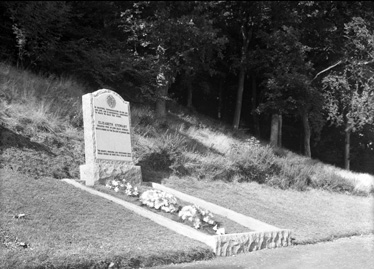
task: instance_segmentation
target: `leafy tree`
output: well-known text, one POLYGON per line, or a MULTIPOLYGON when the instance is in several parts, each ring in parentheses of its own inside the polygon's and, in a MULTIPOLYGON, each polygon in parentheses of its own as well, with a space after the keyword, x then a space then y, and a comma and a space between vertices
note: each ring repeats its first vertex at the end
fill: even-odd
POLYGON ((12 51, 10 47, 17 48, 15 55, 8 55, 8 59, 12 59, 20 65, 39 71, 58 74, 65 73, 73 74, 90 83, 94 87, 102 87, 109 84, 118 84, 125 80, 134 82, 143 81, 141 69, 128 51, 126 35, 118 28, 120 20, 120 11, 129 4, 125 2, 103 1, 46 1, 36 1, 32 2, 26 1, 10 1, 2 4, 6 10, 2 15, 6 22, 4 28, 13 32, 13 42, 8 42, 5 50, 12 51))
POLYGON ((135 3, 132 9, 127 10, 124 17, 124 27, 127 29, 133 29, 133 39, 135 48, 142 48, 135 52, 144 60, 148 62, 150 68, 154 71, 155 79, 156 114, 161 117, 166 116, 166 102, 168 99, 168 92, 171 85, 175 80, 177 74, 182 74, 186 77, 194 76, 198 70, 205 68, 209 70, 210 63, 213 58, 213 51, 220 51, 225 42, 223 37, 218 37, 218 31, 214 29, 208 15, 204 14, 205 6, 198 3, 192 2, 170 2, 159 1, 155 2, 143 2, 135 3))
POLYGON ((121 11, 127 8, 131 4, 127 2, 103 1, 73 1, 68 2, 71 8, 70 21, 58 46, 59 50, 54 59, 53 68, 58 72, 66 72, 72 70, 85 80, 91 82, 92 87, 105 87, 110 86, 114 88, 121 86, 127 88, 139 88, 140 84, 147 80, 144 79, 146 72, 142 71, 143 67, 142 64, 135 60, 133 53, 129 50, 128 37, 119 26, 121 25, 121 11))
POLYGON ((57 49, 57 45, 63 34, 64 28, 68 25, 70 16, 70 6, 63 1, 10 1, 4 3, 8 15, 12 22, 12 28, 15 39, 13 44, 17 49, 17 63, 21 65, 36 65, 42 63, 48 64, 49 60, 52 59, 57 49))
POLYGON ((270 144, 280 147, 281 143, 280 139, 282 131, 280 127, 282 115, 293 115, 299 117, 303 123, 304 133, 304 154, 311 158, 311 151, 310 144, 312 129, 319 131, 322 126, 321 112, 322 108, 322 97, 317 88, 312 85, 312 73, 314 70, 311 62, 307 59, 307 54, 310 48, 301 42, 301 35, 298 29, 284 25, 281 29, 277 30, 270 34, 263 34, 264 43, 268 45, 262 52, 264 59, 266 59, 265 72, 265 81, 264 79, 266 101, 260 105, 260 111, 272 113, 272 123, 270 144))
POLYGON ((363 19, 359 17, 354 17, 351 22, 345 24, 345 41, 343 45, 343 55, 337 66, 328 75, 323 78, 323 83, 325 88, 324 97, 326 110, 328 114, 328 120, 333 124, 338 126, 345 125, 345 168, 350 170, 350 138, 351 132, 355 132, 362 129, 365 125, 374 123, 374 93, 373 89, 374 83, 374 71, 373 67, 374 61, 374 35, 373 28, 363 19))
POLYGON ((220 15, 224 21, 225 34, 229 37, 230 43, 228 47, 232 50, 228 53, 231 55, 226 56, 230 61, 230 70, 235 72, 238 76, 235 111, 233 122, 232 124, 234 129, 238 129, 240 122, 245 79, 248 73, 253 67, 254 63, 252 61, 251 52, 255 43, 256 34, 267 21, 269 18, 269 2, 254 1, 252 2, 232 1, 226 2, 218 1, 216 5, 222 10, 220 15))

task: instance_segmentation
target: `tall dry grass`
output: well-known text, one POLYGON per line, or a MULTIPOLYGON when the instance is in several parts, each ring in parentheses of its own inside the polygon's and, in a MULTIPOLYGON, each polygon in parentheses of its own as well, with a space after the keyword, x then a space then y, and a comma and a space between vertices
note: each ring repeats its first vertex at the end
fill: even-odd
MULTIPOLYGON (((367 195, 374 192, 374 177, 370 175, 351 172, 345 172, 341 169, 294 153, 283 148, 272 148, 265 141, 261 141, 252 136, 231 130, 225 126, 219 126, 205 117, 188 114, 183 112, 170 112, 167 121, 158 119, 150 108, 143 107, 141 108, 133 108, 132 119, 135 137, 134 141, 137 158, 145 168, 156 169, 170 169, 170 172, 179 175, 189 175, 202 180, 222 180, 228 182, 248 182, 252 181, 283 189, 293 189, 303 191, 315 188, 344 193, 367 195)), ((147 178, 146 180, 154 181, 154 178, 147 178)))
POLYGON ((42 76, 16 68, 4 63, 0 63, 0 120, 5 124, 32 136, 41 131, 52 132, 61 132, 69 128, 70 125, 77 126, 82 125, 82 118, 81 97, 84 91, 84 86, 80 84, 70 77, 42 76))

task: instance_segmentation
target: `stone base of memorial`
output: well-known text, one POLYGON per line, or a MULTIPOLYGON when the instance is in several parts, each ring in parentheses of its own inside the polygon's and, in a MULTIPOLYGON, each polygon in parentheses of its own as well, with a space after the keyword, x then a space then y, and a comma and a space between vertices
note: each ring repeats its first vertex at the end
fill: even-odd
POLYGON ((122 99, 122 97, 112 90, 102 89, 82 96, 83 121, 84 127, 85 155, 85 164, 80 166, 80 178, 87 186, 93 186, 98 180, 119 179, 124 179, 134 185, 140 184, 142 180, 141 170, 140 166, 136 166, 132 158, 130 110, 130 103, 122 99))
POLYGON ((111 179, 124 179, 132 185, 138 185, 142 183, 141 167, 130 163, 107 161, 102 160, 94 164, 88 164, 80 166, 80 179, 85 182, 86 186, 93 186, 97 182, 104 182, 111 179))

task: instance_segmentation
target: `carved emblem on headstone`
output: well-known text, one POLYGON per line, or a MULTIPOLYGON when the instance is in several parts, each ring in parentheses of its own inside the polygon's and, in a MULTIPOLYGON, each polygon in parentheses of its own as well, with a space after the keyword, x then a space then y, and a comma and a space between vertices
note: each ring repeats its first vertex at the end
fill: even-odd
POLYGON ((107 98, 107 104, 108 104, 110 108, 114 108, 116 106, 116 102, 115 98, 111 95, 108 95, 107 98))

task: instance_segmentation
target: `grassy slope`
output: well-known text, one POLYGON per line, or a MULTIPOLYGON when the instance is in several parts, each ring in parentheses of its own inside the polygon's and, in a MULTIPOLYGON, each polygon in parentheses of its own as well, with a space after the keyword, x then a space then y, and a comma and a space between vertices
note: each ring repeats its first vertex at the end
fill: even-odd
MULTIPOLYGON (((127 265, 141 261, 150 264, 185 261, 210 257, 205 248, 190 252, 201 245, 171 233, 117 207, 72 189, 55 179, 67 177, 79 178, 79 165, 84 163, 84 149, 80 101, 84 88, 72 80, 66 79, 43 78, 5 65, 0 64, 0 159, 2 177, 1 196, 2 229, 0 235, 2 240, 10 240, 16 236, 21 240, 29 241, 32 249, 4 249, 8 263, 19 263, 23 260, 36 263, 58 263, 89 265, 91 261, 109 261, 120 255, 127 265), (16 220, 11 217, 20 213, 30 214, 31 220, 16 220), (137 256, 155 254, 158 258, 137 258, 137 256), (166 253, 175 249, 178 253, 171 257, 166 253), (136 231, 142 231, 139 239, 136 231), (179 250, 186 250, 185 254, 179 250)), ((167 120, 156 119, 151 108, 131 106, 132 118, 134 159, 142 166, 143 180, 161 182, 177 189, 230 208, 282 228, 293 228, 297 243, 308 243, 373 231, 373 198, 366 195, 374 191, 374 176, 348 172, 295 154, 284 149, 274 149, 250 136, 235 132, 205 117, 190 114, 181 107, 172 107, 167 120)), ((103 268, 110 263, 102 263, 103 268)))

